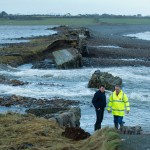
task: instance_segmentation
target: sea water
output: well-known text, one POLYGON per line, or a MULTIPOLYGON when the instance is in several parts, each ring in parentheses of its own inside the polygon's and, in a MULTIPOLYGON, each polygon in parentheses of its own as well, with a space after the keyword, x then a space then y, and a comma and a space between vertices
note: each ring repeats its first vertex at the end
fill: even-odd
POLYGON ((143 32, 132 34, 128 34, 123 36, 125 36, 135 38, 145 40, 150 40, 150 31, 146 31, 148 32, 143 32))
MULTIPOLYGON (((89 68, 66 70, 57 70, 55 69, 51 70, 47 70, 31 69, 32 64, 27 64, 29 65, 24 65, 17 68, 7 67, 2 67, 0 70, 0 74, 8 77, 11 79, 17 79, 25 82, 29 82, 29 84, 21 86, 15 87, 8 85, 0 84, 0 95, 10 95, 14 94, 22 96, 32 97, 39 98, 51 98, 55 97, 67 99, 72 100, 78 100, 82 103, 80 104, 82 114, 81 119, 81 127, 92 134, 94 130, 95 116, 96 118, 95 111, 91 103, 92 98, 96 90, 97 89, 92 89, 88 88, 88 83, 94 71, 98 69, 104 72, 108 72, 123 79, 123 91, 128 95, 131 106, 131 110, 129 114, 125 116, 124 120, 126 123, 126 125, 141 125, 145 131, 149 130, 150 118, 150 114, 149 116, 150 111, 149 107, 150 103, 150 98, 149 94, 150 88, 149 84, 150 82, 150 67, 116 67, 94 68, 89 68)), ((101 126, 113 126, 113 118, 111 114, 108 114, 106 110, 104 116, 104 120, 101 126)), ((106 92, 107 99, 107 103, 111 92, 106 92)))
MULTIPOLYGON (((91 103, 91 101, 96 90, 88 88, 88 83, 94 71, 98 69, 104 72, 108 72, 123 79, 123 91, 128 95, 131 106, 131 110, 129 114, 124 117, 125 124, 131 126, 136 125, 140 125, 146 131, 150 131, 149 125, 150 123, 150 108, 149 110, 150 102, 150 95, 149 97, 150 87, 149 85, 150 81, 150 67, 122 67, 88 68, 77 69, 65 70, 57 70, 55 69, 51 70, 47 70, 31 69, 32 64, 27 64, 21 66, 17 68, 13 68, 9 66, 0 66, 0 75, 4 75, 11 79, 16 79, 21 81, 28 82, 29 84, 21 86, 16 87, 9 85, 0 84, 0 95, 12 95, 12 94, 29 97, 37 98, 51 98, 55 97, 67 99, 72 100, 79 100, 81 103, 81 127, 90 133, 94 133, 94 125, 96 117, 94 108, 91 103)), ((16 42, 14 38, 29 37, 43 35, 47 35, 55 33, 55 31, 45 30, 51 26, 0 26, 0 44, 5 43, 16 42)), ((113 116, 105 111, 102 127, 107 126, 113 126, 113 116)), ((8 108, 4 107, 0 107, 0 113, 3 113, 7 111, 11 111, 24 112, 25 109, 17 106, 8 108)), ((111 93, 110 91, 106 93, 107 99, 107 103, 111 93)), ((140 39, 144 35, 149 34, 150 32, 140 34, 140 39)))
POLYGON ((0 26, 0 44, 13 43, 27 42, 30 41, 22 38, 28 38, 37 36, 50 35, 57 33, 56 31, 52 30, 46 30, 54 27, 55 27, 55 25, 51 25, 47 26, 43 25, 39 26, 38 25, 26 26, 19 26, 7 25, 4 25, 0 26))

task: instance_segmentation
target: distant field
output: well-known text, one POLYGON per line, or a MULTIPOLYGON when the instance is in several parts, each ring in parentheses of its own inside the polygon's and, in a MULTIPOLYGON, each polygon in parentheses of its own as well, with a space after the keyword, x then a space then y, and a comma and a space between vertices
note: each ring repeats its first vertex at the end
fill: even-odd
POLYGON ((113 24, 137 24, 150 25, 150 19, 148 18, 111 18, 113 19, 107 18, 102 18, 104 19, 100 19, 100 22, 108 23, 113 24))
POLYGON ((45 19, 37 20, 8 20, 0 19, 0 25, 76 25, 74 26, 78 25, 82 25, 80 26, 94 24, 94 20, 91 18, 43 18, 45 19))
POLYGON ((94 18, 43 18, 40 20, 14 20, 4 19, 0 19, 0 25, 72 25, 77 26, 92 25, 104 23, 109 24, 139 24, 150 25, 150 19, 146 18, 111 18, 102 18, 98 19, 94 18))

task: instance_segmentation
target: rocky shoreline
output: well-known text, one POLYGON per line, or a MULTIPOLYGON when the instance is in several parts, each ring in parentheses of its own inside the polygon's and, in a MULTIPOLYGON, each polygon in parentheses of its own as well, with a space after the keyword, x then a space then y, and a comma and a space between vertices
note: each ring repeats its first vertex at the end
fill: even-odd
MULTIPOLYGON (((137 65, 149 66, 150 64, 149 58, 150 56, 149 50, 150 46, 148 42, 121 36, 126 33, 130 33, 133 29, 137 31, 142 27, 137 25, 136 29, 132 26, 127 25, 127 28, 124 27, 125 25, 116 26, 112 25, 101 25, 99 26, 91 26, 84 28, 79 27, 75 28, 66 26, 62 26, 53 28, 53 30, 57 30, 57 34, 49 36, 42 36, 35 38, 30 38, 31 42, 27 43, 10 44, 8 47, 0 48, 1 58, 1 64, 8 64, 12 66, 17 66, 21 64, 28 63, 33 63, 32 69, 54 69, 52 68, 66 69, 79 68, 83 66, 89 67, 112 66, 139 66, 137 65), (111 47, 112 45, 116 45, 116 47, 111 47), (39 46, 42 44, 42 47, 39 46)), ((94 73, 89 84, 89 88, 98 88, 98 85, 102 83, 106 85, 108 90, 113 90, 113 85, 117 84, 121 85, 122 83, 121 79, 113 77, 106 73, 101 73, 104 75, 99 75, 95 77, 94 73), (106 80, 111 81, 115 79, 116 82, 112 84, 106 83, 106 80)), ((24 105, 24 107, 28 107, 32 104, 31 101, 35 103, 36 108, 40 103, 46 103, 41 100, 37 100, 37 105, 34 99, 30 98, 23 98, 12 95, 12 96, 8 98, 4 98, 4 104, 1 98, 1 105, 5 106, 18 105, 24 105), (15 97, 15 100, 12 98, 15 97)), ((0 83, 5 84, 16 86, 21 86, 27 84, 29 84, 15 79, 7 79, 7 77, 1 76, 0 83)))
POLYGON ((80 125, 81 109, 80 111, 79 105, 79 101, 71 100, 57 99, 59 98, 51 99, 38 99, 29 97, 25 97, 14 95, 10 96, 0 96, 0 106, 10 107, 13 106, 21 107, 26 109, 26 113, 34 114, 35 116, 40 117, 44 117, 44 118, 52 120, 56 122, 60 125, 66 127, 79 127, 80 125))
POLYGON ((149 41, 132 38, 124 36, 125 35, 131 33, 145 32, 150 30, 150 27, 145 25, 98 25, 96 26, 90 26, 88 27, 89 29, 92 33, 92 38, 88 40, 88 47, 89 57, 84 59, 84 61, 86 65, 84 66, 91 66, 95 67, 100 66, 144 66, 150 67, 150 55, 149 50, 150 48, 149 41))
MULTIPOLYGON (((126 33, 130 33, 134 29, 135 32, 140 31, 141 26, 136 26, 136 30, 133 26, 129 26, 125 29, 123 24, 117 27, 113 25, 95 26, 83 28, 73 28, 64 26, 55 28, 59 33, 51 36, 45 36, 32 39, 30 43, 11 44, 6 47, 0 48, 0 64, 7 64, 15 67, 27 63, 33 63, 33 69, 67 69, 87 67, 122 66, 150 66, 150 54, 149 52, 150 46, 148 41, 139 40, 127 37, 121 36, 126 33), (62 57, 60 59, 60 53, 62 57), (65 59, 68 57, 70 59, 65 59)), ((28 108, 26 112, 36 115, 38 117, 45 118, 52 121, 57 122, 60 126, 67 127, 80 127, 80 122, 81 112, 78 101, 59 99, 56 98, 52 99, 39 99, 14 95, 9 96, 0 96, 0 106, 5 106, 7 107, 16 106, 28 108)), ((100 83, 107 84, 108 89, 112 91, 115 84, 122 84, 122 80, 114 77, 116 81, 112 86, 105 82, 104 78, 108 76, 107 80, 112 80, 112 76, 107 73, 106 72, 104 77, 100 72, 96 72, 97 76, 93 75, 94 81, 90 81, 89 86, 91 88, 97 88, 100 83), (97 85, 97 80, 100 82, 97 85)), ((29 83, 20 81, 15 79, 11 79, 4 76, 0 76, 0 83, 8 85, 19 86, 27 85, 29 83)), ((126 127, 123 134, 141 134, 141 128, 136 129, 133 127, 130 128, 126 127)), ((143 31, 150 30, 150 26, 144 29, 142 26, 143 31)))
POLYGON ((56 27, 52 30, 57 30, 57 34, 49 36, 42 36, 35 38, 30 38, 31 41, 29 43, 7 44, 9 46, 0 48, 0 63, 4 64, 8 64, 12 66, 17 66, 26 63, 33 63, 33 68, 37 69, 63 68, 63 69, 72 68, 76 68, 84 66, 86 67, 113 66, 145 66, 150 67, 150 54, 149 52, 150 46, 148 41, 136 39, 124 36, 123 35, 133 32, 144 31, 150 30, 148 26, 136 25, 138 26, 126 25, 98 25, 96 26, 89 26, 85 28, 76 28, 64 26, 56 27), (58 56, 61 54, 61 57, 58 56))

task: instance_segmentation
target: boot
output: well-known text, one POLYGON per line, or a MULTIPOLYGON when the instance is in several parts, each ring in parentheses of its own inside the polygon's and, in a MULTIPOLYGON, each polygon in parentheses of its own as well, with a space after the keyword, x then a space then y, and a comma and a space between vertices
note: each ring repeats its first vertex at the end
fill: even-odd
POLYGON ((95 131, 101 129, 101 125, 99 125, 95 124, 95 128, 94 129, 95 131))
POLYGON ((124 123, 120 124, 120 131, 123 132, 123 128, 124 128, 123 124, 124 123))
POLYGON ((118 129, 118 123, 114 123, 115 130, 116 129, 118 129))

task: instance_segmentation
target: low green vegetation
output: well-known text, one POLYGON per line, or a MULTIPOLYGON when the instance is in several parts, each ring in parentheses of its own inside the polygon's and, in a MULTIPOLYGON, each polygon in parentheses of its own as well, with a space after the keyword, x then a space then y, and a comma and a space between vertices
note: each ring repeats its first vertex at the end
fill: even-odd
POLYGON ((0 19, 0 25, 80 25, 82 26, 87 25, 94 24, 94 23, 92 18, 44 18, 40 20, 14 20, 4 19, 0 19))
POLYGON ((104 19, 99 19, 99 22, 103 23, 102 22, 104 23, 113 24, 133 24, 133 25, 137 24, 150 25, 150 18, 102 18, 104 19))
POLYGON ((50 18, 46 17, 42 17, 40 20, 39 17, 36 21, 36 19, 30 20, 32 19, 27 20, 29 19, 22 20, 24 19, 18 20, 12 20, 8 19, 0 18, 0 25, 64 25, 81 26, 89 25, 104 24, 139 24, 150 25, 150 18, 85 18, 87 17, 79 18, 72 18, 74 17, 66 18, 59 18, 55 17, 50 18))
POLYGON ((92 136, 85 140, 78 141, 74 141, 63 136, 62 137, 62 132, 64 132, 64 128, 59 126, 58 124, 52 121, 42 118, 38 118, 33 115, 29 114, 24 114, 24 115, 12 113, 10 112, 11 113, 4 114, 0 114, 0 149, 3 150, 18 150, 22 149, 31 150, 78 150, 76 149, 85 150, 117 150, 117 149, 121 142, 118 133, 113 129, 109 128, 105 128, 99 131, 95 132, 92 136))

